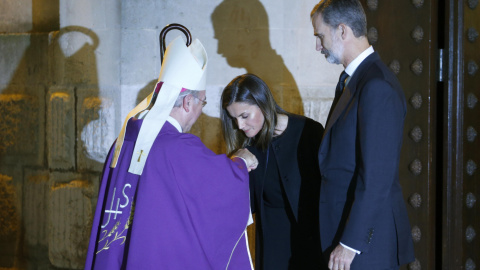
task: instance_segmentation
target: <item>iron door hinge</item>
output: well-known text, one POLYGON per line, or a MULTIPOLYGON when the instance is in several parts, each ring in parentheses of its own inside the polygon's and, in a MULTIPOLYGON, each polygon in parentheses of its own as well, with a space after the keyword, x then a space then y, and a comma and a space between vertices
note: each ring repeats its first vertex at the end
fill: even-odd
POLYGON ((444 80, 444 49, 439 49, 438 52, 438 59, 437 64, 438 62, 437 71, 437 81, 439 82, 443 82, 444 80))

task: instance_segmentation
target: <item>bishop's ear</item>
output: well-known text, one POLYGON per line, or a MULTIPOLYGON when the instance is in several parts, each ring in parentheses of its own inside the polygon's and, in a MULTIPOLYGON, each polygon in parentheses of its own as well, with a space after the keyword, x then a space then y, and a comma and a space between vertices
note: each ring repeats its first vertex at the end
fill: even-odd
POLYGON ((185 111, 188 112, 190 111, 193 100, 191 99, 193 99, 192 95, 189 94, 187 95, 183 98, 183 102, 182 106, 185 111))

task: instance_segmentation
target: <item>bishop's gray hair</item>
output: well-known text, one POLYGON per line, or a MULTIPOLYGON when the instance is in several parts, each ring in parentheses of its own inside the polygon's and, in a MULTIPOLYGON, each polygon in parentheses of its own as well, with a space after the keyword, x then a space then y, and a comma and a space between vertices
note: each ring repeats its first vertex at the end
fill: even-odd
POLYGON ((195 97, 195 103, 196 105, 199 101, 199 91, 191 90, 186 90, 182 92, 181 92, 177 98, 175 102, 174 107, 181 107, 181 106, 183 103, 183 98, 190 94, 191 95, 194 97, 195 97))

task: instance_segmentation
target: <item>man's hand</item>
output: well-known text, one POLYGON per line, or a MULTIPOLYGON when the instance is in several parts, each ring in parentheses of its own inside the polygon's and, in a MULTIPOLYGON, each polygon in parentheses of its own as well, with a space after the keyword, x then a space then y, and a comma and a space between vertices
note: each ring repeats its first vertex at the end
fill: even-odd
POLYGON ((350 266, 356 254, 355 252, 346 248, 339 244, 335 249, 331 252, 329 261, 328 266, 330 270, 350 270, 350 266))
POLYGON ((246 163, 247 168, 249 172, 252 170, 256 169, 258 165, 258 161, 256 157, 249 151, 246 149, 239 149, 232 155, 232 159, 234 157, 239 157, 244 159, 246 163))

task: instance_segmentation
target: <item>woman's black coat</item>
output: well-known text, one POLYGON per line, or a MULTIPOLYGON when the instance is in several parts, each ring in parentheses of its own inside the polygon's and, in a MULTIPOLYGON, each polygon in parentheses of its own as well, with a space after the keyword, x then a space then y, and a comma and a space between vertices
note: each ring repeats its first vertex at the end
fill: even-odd
MULTIPOLYGON (((287 127, 283 134, 273 141, 269 147, 274 154, 278 167, 279 175, 290 207, 296 223, 291 226, 298 229, 292 230, 291 241, 291 247, 292 255, 289 269, 317 269, 321 259, 321 250, 319 240, 319 214, 318 210, 319 202, 320 178, 318 159, 318 151, 323 133, 323 125, 311 119, 302 116, 289 114, 289 119, 287 127)), ((263 269, 262 255, 263 249, 263 231, 267 229, 262 224, 262 219, 264 207, 263 194, 264 180, 267 158, 267 151, 250 146, 248 149, 257 157, 259 164, 257 168, 250 172, 250 191, 252 212, 256 213, 256 246, 255 263, 256 269, 263 269)))

